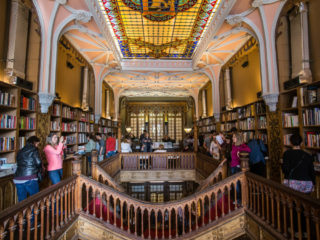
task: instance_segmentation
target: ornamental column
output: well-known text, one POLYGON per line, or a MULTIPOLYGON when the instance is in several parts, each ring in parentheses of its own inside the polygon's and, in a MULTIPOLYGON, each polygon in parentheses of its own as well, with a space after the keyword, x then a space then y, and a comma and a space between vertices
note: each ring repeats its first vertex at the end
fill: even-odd
POLYGON ((228 110, 230 110, 232 108, 232 104, 231 87, 230 70, 230 68, 227 68, 225 71, 224 85, 225 95, 225 102, 227 109, 228 110))
POLYGON ((88 97, 88 82, 89 78, 88 77, 88 68, 86 65, 83 69, 83 85, 82 102, 82 110, 86 111, 89 110, 88 97))
POLYGON ((107 89, 106 92, 106 104, 105 102, 106 108, 106 118, 109 119, 110 119, 110 89, 107 89))
POLYGON ((202 91, 202 105, 203 109, 202 116, 203 118, 207 117, 206 101, 206 91, 204 88, 202 91))

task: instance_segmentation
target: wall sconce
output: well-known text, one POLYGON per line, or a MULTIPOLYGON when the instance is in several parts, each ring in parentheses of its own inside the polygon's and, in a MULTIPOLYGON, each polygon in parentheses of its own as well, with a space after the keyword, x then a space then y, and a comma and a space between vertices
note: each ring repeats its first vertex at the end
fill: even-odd
POLYGON ((131 133, 132 129, 131 127, 126 127, 126 131, 129 133, 131 133))
POLYGON ((188 134, 192 131, 192 128, 184 128, 185 133, 188 134))

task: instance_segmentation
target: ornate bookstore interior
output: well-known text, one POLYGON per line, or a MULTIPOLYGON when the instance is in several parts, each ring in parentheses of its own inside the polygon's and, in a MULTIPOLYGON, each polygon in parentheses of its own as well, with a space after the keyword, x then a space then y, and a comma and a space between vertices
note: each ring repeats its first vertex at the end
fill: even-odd
POLYGON ((160 239, 238 240, 242 239, 263 240, 281 239, 320 240, 320 61, 319 0, 0 0, 0 240, 33 239, 89 240, 160 239))

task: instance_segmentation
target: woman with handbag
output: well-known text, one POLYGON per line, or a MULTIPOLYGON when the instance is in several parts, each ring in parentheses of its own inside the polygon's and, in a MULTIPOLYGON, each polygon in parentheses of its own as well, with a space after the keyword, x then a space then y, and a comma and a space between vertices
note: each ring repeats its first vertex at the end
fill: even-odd
POLYGON ((284 185, 293 189, 300 192, 309 194, 313 191, 313 187, 315 183, 315 175, 312 156, 306 152, 302 150, 300 146, 302 142, 302 137, 298 134, 294 134, 290 137, 290 141, 293 147, 284 153, 283 158, 282 170, 284 174, 284 185))

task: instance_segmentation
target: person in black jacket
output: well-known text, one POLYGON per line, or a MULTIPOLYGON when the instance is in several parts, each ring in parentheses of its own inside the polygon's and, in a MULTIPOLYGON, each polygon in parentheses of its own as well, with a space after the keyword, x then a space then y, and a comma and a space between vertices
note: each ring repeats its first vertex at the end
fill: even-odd
POLYGON ((37 147, 41 141, 35 136, 29 137, 25 146, 18 152, 17 157, 17 169, 14 176, 14 182, 16 186, 17 190, 18 200, 19 202, 27 198, 28 193, 30 196, 39 192, 38 173, 41 173, 42 168, 42 164, 37 147))
POLYGON ((290 141, 293 146, 292 149, 287 150, 283 155, 283 159, 282 170, 284 174, 284 185, 285 185, 297 191, 305 193, 310 193, 313 191, 313 187, 315 183, 315 175, 312 156, 306 152, 300 149, 300 146, 302 142, 302 137, 298 134, 294 134, 290 137, 290 141))

